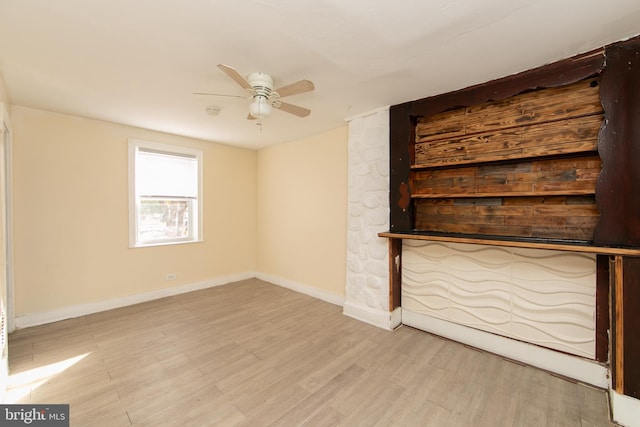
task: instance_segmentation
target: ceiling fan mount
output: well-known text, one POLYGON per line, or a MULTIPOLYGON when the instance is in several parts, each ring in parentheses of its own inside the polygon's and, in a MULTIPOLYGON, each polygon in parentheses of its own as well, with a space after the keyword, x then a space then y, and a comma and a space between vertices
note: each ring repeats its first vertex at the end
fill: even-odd
POLYGON ((249 106, 249 111, 250 119, 262 119, 267 117, 271 114, 273 105, 272 100, 277 98, 277 93, 273 91, 273 79, 269 74, 258 72, 252 73, 247 76, 247 82, 251 85, 253 101, 249 106))
POLYGON ((273 78, 268 74, 260 72, 255 72, 257 73, 252 73, 247 76, 247 81, 251 86, 256 95, 269 97, 273 90, 273 86, 274 82, 273 78))
MULTIPOLYGON (((298 94, 314 90, 314 86, 312 82, 308 80, 302 80, 279 88, 274 90, 274 80, 272 76, 266 73, 260 72, 256 72, 249 74, 246 79, 237 71, 232 67, 219 63, 218 68, 226 74, 240 86, 249 92, 249 99, 253 99, 249 107, 249 114, 247 119, 252 120, 256 119, 261 120, 267 117, 271 114, 273 108, 289 113, 302 118, 307 117, 310 113, 309 109, 282 101, 281 98, 298 94)), ((197 92, 196 95, 204 95, 241 97, 239 96, 197 92)))

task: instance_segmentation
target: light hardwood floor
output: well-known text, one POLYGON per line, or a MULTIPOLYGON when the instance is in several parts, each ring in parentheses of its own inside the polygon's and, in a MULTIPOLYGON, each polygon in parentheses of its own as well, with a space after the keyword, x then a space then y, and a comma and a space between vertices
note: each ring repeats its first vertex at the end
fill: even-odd
POLYGON ((350 426, 610 426, 605 393, 496 356, 405 326, 391 333, 341 315, 340 307, 255 279, 14 332, 9 339, 11 379, 10 397, 17 403, 70 403, 72 426, 350 426))

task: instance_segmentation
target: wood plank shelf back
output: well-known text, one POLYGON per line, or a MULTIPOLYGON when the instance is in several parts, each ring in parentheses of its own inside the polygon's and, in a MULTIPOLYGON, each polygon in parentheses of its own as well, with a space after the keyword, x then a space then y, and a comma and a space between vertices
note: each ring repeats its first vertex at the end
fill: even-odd
POLYGON ((601 161, 597 152, 598 136, 603 120, 603 109, 599 100, 599 78, 588 78, 566 86, 534 90, 499 101, 492 101, 417 118, 409 184, 414 212, 414 231, 473 235, 564 239, 568 241, 591 241, 599 216, 595 198, 596 183, 601 169, 601 161))

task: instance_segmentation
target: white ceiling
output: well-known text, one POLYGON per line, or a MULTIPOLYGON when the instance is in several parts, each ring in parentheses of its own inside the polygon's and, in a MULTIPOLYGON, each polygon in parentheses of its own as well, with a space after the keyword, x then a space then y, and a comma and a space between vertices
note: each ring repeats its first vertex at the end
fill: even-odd
POLYGON ((518 72, 640 34, 640 0, 394 0, 55 0, 0 0, 0 71, 13 104, 110 121, 250 148, 259 148, 304 137, 343 125, 344 120, 379 108, 442 93, 518 72), (305 78, 315 82, 316 91, 285 98, 289 102, 312 109, 311 115, 304 120, 277 110, 264 122, 262 132, 255 122, 246 120, 248 101, 233 98, 196 96, 193 91, 243 95, 242 89, 216 67, 219 63, 229 64, 245 75, 259 70, 271 74, 279 87, 305 78), (204 110, 209 105, 222 108, 218 116, 208 115, 204 110))

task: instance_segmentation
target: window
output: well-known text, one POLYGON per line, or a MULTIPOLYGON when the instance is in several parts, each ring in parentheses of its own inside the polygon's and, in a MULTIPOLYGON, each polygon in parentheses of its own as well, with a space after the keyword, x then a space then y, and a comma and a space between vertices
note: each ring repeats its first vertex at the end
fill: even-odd
POLYGON ((129 140, 130 247, 134 247, 202 241, 202 150, 135 140, 129 140))

